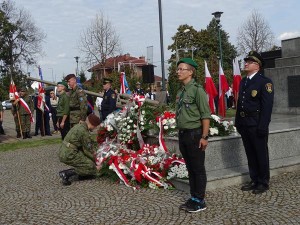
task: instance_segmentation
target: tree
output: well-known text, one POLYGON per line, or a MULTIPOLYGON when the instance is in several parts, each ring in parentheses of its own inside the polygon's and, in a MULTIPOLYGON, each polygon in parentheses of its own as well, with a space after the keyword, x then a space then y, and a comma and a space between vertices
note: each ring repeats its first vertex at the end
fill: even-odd
POLYGON ((106 59, 115 55, 120 49, 120 44, 119 37, 115 31, 111 23, 108 19, 104 18, 102 11, 99 15, 98 13, 95 18, 92 22, 90 26, 82 32, 79 43, 79 48, 81 52, 86 56, 83 61, 88 67, 92 67, 96 64, 100 64, 104 65, 106 59))
POLYGON ((36 27, 31 18, 30 14, 23 9, 20 9, 16 7, 13 1, 3 1, 0 6, 0 50, 0 59, 2 63, 2 71, 6 72, 1 74, 1 80, 3 84, 3 89, 8 89, 11 75, 12 76, 16 84, 24 85, 26 82, 24 78, 24 73, 22 70, 22 65, 26 65, 35 64, 38 56, 42 54, 42 42, 46 37, 44 33, 36 27))
POLYGON ((246 54, 251 50, 259 52, 267 51, 271 49, 275 44, 274 43, 274 35, 268 23, 267 22, 260 13, 254 10, 252 13, 244 23, 239 27, 238 32, 237 40, 238 50, 240 54, 246 54))
MULTIPOLYGON (((220 55, 218 33, 217 23, 214 18, 213 18, 205 30, 196 31, 193 27, 186 24, 178 26, 177 33, 171 38, 175 41, 167 48, 173 52, 174 52, 169 60, 170 65, 168 83, 170 97, 172 102, 175 101, 176 94, 181 85, 177 79, 176 68, 176 50, 180 58, 187 57, 193 57, 194 61, 198 64, 198 69, 196 73, 196 79, 200 84, 204 85, 204 60, 206 60, 208 64, 210 72, 216 84, 218 81, 218 70, 220 55), (181 50, 178 52, 179 49, 188 49, 187 51, 181 50)), ((232 61, 237 55, 236 49, 229 41, 229 35, 220 26, 220 30, 223 56, 223 69, 229 81, 232 79, 232 61)))

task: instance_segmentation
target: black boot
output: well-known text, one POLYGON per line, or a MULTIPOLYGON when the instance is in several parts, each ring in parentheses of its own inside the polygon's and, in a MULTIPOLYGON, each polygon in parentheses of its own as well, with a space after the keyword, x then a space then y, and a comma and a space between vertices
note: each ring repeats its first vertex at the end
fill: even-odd
POLYGON ((28 138, 32 138, 30 134, 30 132, 26 132, 27 139, 28 138))
POLYGON ((71 180, 70 182, 69 178, 75 175, 77 175, 77 174, 74 169, 67 169, 69 170, 64 170, 59 172, 59 176, 60 176, 62 180, 62 184, 65 186, 71 185, 71 180))
POLYGON ((23 139, 27 139, 27 137, 26 132, 22 132, 23 138, 23 139))
POLYGON ((21 133, 19 132, 17 132, 17 136, 15 137, 20 138, 21 137, 21 133))

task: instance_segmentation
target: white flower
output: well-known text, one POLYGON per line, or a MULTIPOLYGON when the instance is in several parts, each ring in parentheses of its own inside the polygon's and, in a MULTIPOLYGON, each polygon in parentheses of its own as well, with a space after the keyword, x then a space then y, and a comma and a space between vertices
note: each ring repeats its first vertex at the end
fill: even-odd
POLYGON ((171 124, 173 124, 177 121, 173 118, 172 118, 169 120, 171 124))
POLYGON ((174 129, 177 127, 175 125, 170 125, 172 126, 169 128, 174 129))
POLYGON ((164 120, 163 118, 162 123, 164 126, 167 122, 167 120, 165 119, 164 120))
POLYGON ((219 123, 220 123, 220 117, 217 116, 213 114, 210 116, 216 121, 219 123))
POLYGON ((143 109, 141 113, 143 116, 145 113, 145 111, 143 109))
POLYGON ((130 118, 129 123, 133 123, 133 119, 132 121, 130 118))
POLYGON ((164 130, 168 130, 170 128, 168 126, 164 126, 164 130))
POLYGON ((219 132, 217 128, 209 128, 210 135, 214 136, 212 135, 218 135, 219 132))

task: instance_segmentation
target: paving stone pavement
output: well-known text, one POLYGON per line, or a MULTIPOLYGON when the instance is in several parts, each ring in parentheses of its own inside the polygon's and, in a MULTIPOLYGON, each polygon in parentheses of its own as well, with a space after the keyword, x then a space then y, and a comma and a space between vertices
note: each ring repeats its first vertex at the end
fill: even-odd
POLYGON ((57 224, 61 225, 80 224, 90 225, 97 224, 101 225, 122 224, 157 224, 161 225, 168 224, 286 224, 300 224, 299 204, 300 200, 300 171, 291 172, 272 177, 270 191, 259 195, 254 195, 248 192, 240 192, 240 186, 232 186, 207 192, 207 203, 208 207, 205 211, 191 214, 179 210, 178 206, 188 198, 188 193, 176 190, 158 190, 146 189, 134 190, 122 184, 112 182, 105 178, 86 181, 77 181, 66 187, 62 186, 57 172, 68 167, 59 162, 58 157, 59 144, 37 148, 16 150, 0 153, 0 225, 32 225, 57 224))

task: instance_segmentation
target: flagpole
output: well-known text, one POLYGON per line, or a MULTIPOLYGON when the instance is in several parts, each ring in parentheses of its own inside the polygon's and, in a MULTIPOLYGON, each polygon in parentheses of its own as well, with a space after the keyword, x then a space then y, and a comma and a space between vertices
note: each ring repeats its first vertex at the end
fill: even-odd
POLYGON ((17 111, 16 109, 17 112, 18 122, 20 130, 20 133, 23 140, 23 135, 21 123, 19 112, 18 102, 16 103, 16 107, 17 111))

